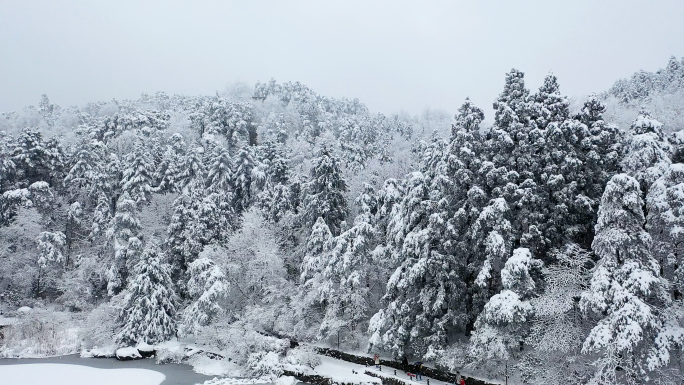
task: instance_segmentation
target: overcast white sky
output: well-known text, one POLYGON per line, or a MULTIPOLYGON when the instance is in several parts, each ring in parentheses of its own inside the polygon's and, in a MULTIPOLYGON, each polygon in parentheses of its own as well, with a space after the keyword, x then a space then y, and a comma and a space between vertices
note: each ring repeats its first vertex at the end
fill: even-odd
POLYGON ((550 69, 559 77, 562 92, 571 96, 606 90, 614 81, 641 69, 652 71, 664 66, 670 56, 684 57, 684 1, 600 1, 596 0, 534 1, 199 1, 62 1, 0 0, 0 111, 16 110, 27 104, 37 104, 42 93, 47 93, 52 102, 65 106, 107 99, 138 98, 142 92, 162 91, 189 94, 212 93, 235 81, 299 80, 324 95, 357 97, 375 111, 418 113, 428 106, 454 112, 467 95, 490 112, 491 103, 502 88, 505 73, 513 67, 525 71, 528 87, 537 88, 550 69))

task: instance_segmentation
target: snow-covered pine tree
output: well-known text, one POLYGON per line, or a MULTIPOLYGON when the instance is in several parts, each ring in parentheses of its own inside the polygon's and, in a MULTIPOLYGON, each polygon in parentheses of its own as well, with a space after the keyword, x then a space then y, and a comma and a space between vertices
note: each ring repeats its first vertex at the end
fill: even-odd
MULTIPOLYGON (((188 264, 195 260, 197 256, 201 251, 203 247, 201 229, 197 226, 198 220, 194 202, 202 198, 181 194, 173 203, 174 208, 172 217, 167 230, 167 236, 166 241, 170 257, 172 272, 175 278, 187 271, 188 264)), ((183 289, 178 292, 183 295, 183 289)))
POLYGON ((498 277, 501 270, 511 254, 513 242, 511 225, 506 216, 510 210, 506 201, 504 198, 497 198, 490 201, 488 205, 482 209, 471 230, 471 237, 476 248, 482 252, 483 257, 475 282, 480 287, 485 291, 493 294, 499 291, 501 284, 498 277))
POLYGON ((329 289, 324 293, 326 299, 326 311, 319 330, 319 338, 324 338, 336 335, 341 335, 343 340, 351 339, 353 346, 359 342, 352 340, 367 330, 365 324, 375 309, 372 303, 377 303, 378 297, 373 301, 373 294, 379 292, 378 287, 383 280, 383 276, 374 251, 378 242, 378 235, 373 225, 371 196, 373 192, 369 185, 357 200, 361 210, 352 227, 331 240, 330 252, 323 262, 322 280, 327 281, 323 286, 329 289))
POLYGON ((234 168, 232 177, 233 205, 237 214, 244 212, 251 206, 253 195, 253 171, 256 166, 252 147, 247 146, 239 149, 234 162, 234 168))
POLYGON ((475 323, 475 330, 470 341, 470 354, 479 360, 491 362, 499 362, 509 359, 513 351, 518 350, 523 345, 529 331, 531 317, 533 313, 533 308, 529 301, 532 297, 536 289, 536 285, 532 277, 533 271, 542 268, 542 261, 533 258, 531 252, 525 248, 519 248, 514 250, 513 254, 507 261, 501 272, 502 291, 490 298, 475 323))
POLYGON ((106 174, 105 166, 106 164, 106 149, 103 143, 95 140, 88 139, 79 144, 79 150, 72 156, 71 163, 73 165, 65 177, 64 182, 64 186, 77 191, 84 190, 87 195, 91 200, 96 201, 97 196, 101 189, 100 184, 103 179, 103 174, 106 174))
POLYGON ((292 210, 296 207, 296 203, 293 199, 290 186, 291 172, 286 155, 282 146, 272 141, 267 141, 261 148, 261 163, 266 175, 265 185, 262 189, 257 198, 260 207, 268 219, 274 222, 278 222, 287 212, 292 210))
POLYGON ((0 193, 16 187, 14 184, 17 172, 16 165, 12 159, 12 149, 14 146, 14 139, 3 130, 0 134, 0 193))
POLYGON ((208 170, 207 183, 211 192, 225 193, 229 191, 231 187, 232 175, 232 160, 228 151, 228 150, 223 147, 217 147, 214 151, 213 158, 210 166, 208 170))
POLYGON ((342 222, 346 219, 348 211, 345 193, 349 190, 343 177, 339 161, 333 154, 330 148, 323 146, 317 153, 312 166, 309 180, 303 187, 305 194, 302 204, 303 208, 302 212, 307 227, 311 226, 321 217, 334 236, 339 235, 342 222))
POLYGON ((204 153, 204 148, 200 147, 196 147, 188 150, 181 162, 180 169, 177 178, 177 183, 182 193, 195 198, 202 196, 204 190, 205 176, 206 172, 202 157, 204 153))
POLYGON ((202 327, 210 324, 216 320, 225 313, 225 299, 229 292, 230 285, 223 271, 209 258, 200 256, 200 257, 188 265, 189 278, 187 286, 188 293, 192 301, 189 306, 184 309, 182 313, 182 319, 180 329, 183 334, 194 334, 202 327))
POLYGON ((606 108, 596 95, 591 95, 585 102, 581 111, 574 119, 586 126, 589 132, 589 136, 582 139, 580 134, 584 130, 580 128, 570 135, 580 136, 575 144, 581 149, 579 158, 584 165, 578 180, 578 185, 583 191, 573 205, 575 213, 590 219, 578 219, 574 222, 581 227, 584 222, 585 229, 578 231, 577 234, 585 234, 584 238, 578 238, 574 240, 584 248, 590 248, 593 237, 593 228, 591 228, 595 222, 600 200, 608 180, 615 174, 620 171, 620 157, 623 138, 622 133, 617 126, 605 122, 602 115, 606 108), (583 199, 582 195, 590 199, 583 199))
POLYGON ((393 217, 388 227, 387 242, 390 249, 389 265, 394 271, 389 278, 384 299, 389 303, 375 314, 370 322, 371 345, 382 347, 397 355, 410 354, 422 356, 445 347, 450 333, 460 326, 459 312, 463 310, 463 286, 459 276, 459 262, 444 252, 442 243, 445 226, 445 186, 449 184, 446 174, 445 145, 440 145, 438 149, 433 146, 428 148, 424 162, 426 172, 434 173, 431 178, 420 172, 414 172, 407 177, 405 197, 392 213, 393 217))
POLYGON ((465 288, 457 295, 463 297, 463 309, 458 311, 458 323, 464 332, 469 334, 484 302, 473 303, 473 297, 477 292, 475 281, 482 263, 482 252, 470 236, 480 214, 489 199, 485 193, 486 181, 480 172, 483 162, 483 139, 480 133, 480 124, 484 118, 484 113, 467 98, 452 124, 451 141, 449 145, 448 172, 452 187, 447 191, 449 204, 445 215, 448 219, 443 241, 445 252, 450 255, 458 266, 457 270, 465 288))
POLYGON ((134 151, 127 155, 125 165, 123 169, 121 184, 123 192, 140 207, 143 204, 149 203, 154 188, 153 187, 154 182, 152 177, 155 167, 148 150, 144 143, 142 138, 138 138, 135 145, 134 151))
POLYGON ((38 263, 41 268, 47 268, 49 263, 56 263, 59 265, 63 264, 65 260, 63 253, 66 242, 66 236, 61 231, 51 232, 45 231, 40 233, 37 241, 40 252, 38 263))
POLYGON ((537 128, 544 129, 552 122, 561 123, 569 117, 569 103, 566 97, 560 93, 557 77, 551 73, 545 77, 543 85, 539 88, 538 92, 531 97, 532 101, 530 106, 532 117, 536 124, 537 128))
POLYGON ((54 232, 44 231, 37 237, 38 248, 40 252, 37 260, 38 268, 38 273, 34 283, 35 295, 42 297, 49 292, 53 292, 58 289, 56 279, 63 272, 65 257, 64 258, 65 235, 59 231, 54 232))
POLYGON ((130 268, 138 263, 137 257, 141 254, 142 243, 138 236, 142 227, 139 220, 135 202, 127 193, 123 193, 117 202, 117 209, 112 226, 108 231, 114 239, 114 261, 108 272, 108 290, 111 296, 116 294, 126 286, 130 268))
POLYGON ((651 238, 644 229, 644 219, 642 194, 637 180, 625 174, 617 174, 609 182, 601 199, 595 236, 592 247, 599 260, 593 270, 589 288, 581 296, 580 305, 583 312, 596 314, 599 319, 584 342, 583 352, 600 354, 595 362, 596 370, 592 382, 604 384, 611 383, 648 381, 648 370, 658 367, 648 362, 654 360, 659 364, 666 360, 663 356, 669 353, 656 338, 663 328, 664 322, 662 314, 663 306, 669 304, 670 300, 666 282, 660 275, 660 266, 651 253, 651 238))
POLYGON ((642 109, 630 128, 630 136, 627 140, 625 146, 625 154, 621 163, 623 171, 637 179, 640 184, 641 191, 646 194, 653 182, 665 173, 669 164, 671 163, 670 157, 672 153, 672 149, 668 142, 666 141, 662 131, 662 124, 656 120, 652 118, 650 112, 642 109))
POLYGON ((140 260, 133 269, 131 279, 126 288, 124 304, 119 314, 118 320, 121 327, 116 337, 117 343, 123 346, 133 346, 139 343, 155 344, 169 340, 176 335, 176 323, 174 319, 176 311, 176 297, 171 279, 169 266, 163 262, 160 249, 154 245, 148 245, 142 255, 140 260))
POLYGON ((647 220, 647 228, 653 240, 653 253, 661 268, 662 276, 670 282, 670 289, 675 300, 681 299, 684 292, 684 232, 681 231, 684 227, 684 165, 680 163, 672 163, 668 168, 664 175, 657 179, 650 189, 646 198, 647 220))
POLYGON ((524 126, 529 118, 530 109, 528 97, 530 91, 525 88, 524 77, 524 73, 516 69, 512 69, 506 76, 504 89, 493 105, 495 112, 495 122, 498 127, 507 131, 515 139, 517 131, 520 127, 515 125, 520 124, 524 126))
POLYGON ((16 167, 17 175, 18 179, 23 181, 23 187, 38 181, 43 181, 52 186, 56 183, 60 183, 63 176, 65 163, 63 150, 57 139, 44 140, 41 133, 33 129, 26 128, 17 139, 12 154, 12 160, 16 167))
POLYGON ((179 183, 179 175, 181 171, 181 162, 185 155, 186 145, 183 136, 177 133, 168 138, 166 148, 154 173, 154 179, 156 183, 155 192, 177 192, 181 190, 179 183))
MULTIPOLYGON (((302 262, 300 280, 305 285, 313 285, 318 283, 311 280, 320 279, 320 275, 324 269, 327 257, 326 253, 330 250, 332 237, 332 233, 322 217, 318 217, 307 240, 305 256, 302 262)), ((318 294, 316 297, 320 297, 318 294)))

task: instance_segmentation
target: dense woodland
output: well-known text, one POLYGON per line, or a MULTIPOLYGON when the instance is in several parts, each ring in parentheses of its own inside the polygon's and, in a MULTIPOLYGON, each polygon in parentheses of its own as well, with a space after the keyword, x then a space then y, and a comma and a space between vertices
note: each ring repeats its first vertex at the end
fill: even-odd
POLYGON ((154 344, 179 337, 229 352, 239 335, 261 341, 244 344, 246 366, 258 369, 278 355, 282 346, 263 341, 268 334, 337 345, 343 349, 419 358, 449 369, 468 368, 498 377, 507 362, 520 379, 538 384, 681 382, 684 339, 684 131, 684 61, 671 58, 665 69, 618 81, 610 91, 572 102, 561 93, 556 77, 548 74, 538 91, 527 90, 522 71, 506 73, 503 90, 494 102, 493 124, 484 126, 484 112, 466 98, 454 116, 431 110, 420 116, 376 114, 357 100, 328 98, 299 83, 261 83, 252 88, 240 84, 214 96, 145 95, 134 101, 112 101, 65 108, 52 104, 44 94, 38 106, 0 115, 0 310, 9 315, 21 305, 35 308, 33 317, 66 317, 78 328, 83 346, 154 344))

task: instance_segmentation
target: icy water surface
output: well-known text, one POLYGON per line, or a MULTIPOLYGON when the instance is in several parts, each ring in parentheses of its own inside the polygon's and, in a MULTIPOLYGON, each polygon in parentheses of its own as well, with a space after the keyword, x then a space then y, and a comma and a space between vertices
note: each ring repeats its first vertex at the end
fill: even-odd
POLYGON ((129 361, 119 361, 113 358, 82 358, 78 355, 67 355, 58 357, 44 358, 0 359, 0 365, 29 364, 47 363, 54 364, 63 364, 80 365, 97 368, 108 369, 126 368, 147 369, 163 373, 167 377, 160 385, 189 385, 200 384, 214 377, 195 373, 190 365, 180 364, 173 364, 157 365, 154 359, 145 359, 129 361))

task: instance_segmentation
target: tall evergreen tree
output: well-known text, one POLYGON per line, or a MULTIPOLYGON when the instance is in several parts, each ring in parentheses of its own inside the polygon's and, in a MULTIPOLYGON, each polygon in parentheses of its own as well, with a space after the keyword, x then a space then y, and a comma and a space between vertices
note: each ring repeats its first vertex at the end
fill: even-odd
POLYGON ((658 178, 664 174, 668 166, 671 162, 670 157, 672 153, 672 149, 665 139, 662 130, 662 124, 653 118, 648 111, 642 110, 630 127, 630 132, 631 136, 627 139, 625 147, 625 154, 622 160, 622 167, 624 172, 634 177, 639 181, 642 192, 647 193, 652 183, 658 178))
POLYGON ((202 157, 205 149, 201 147, 196 147, 187 151, 182 161, 178 175, 178 184, 182 193, 186 195, 190 195, 194 197, 201 196, 204 190, 206 172, 202 157))
POLYGON ((210 191, 226 193, 230 190, 232 178, 232 161, 229 152, 224 147, 218 147, 215 151, 211 164, 208 170, 208 184, 210 191))
POLYGON ((61 146, 56 139, 44 140, 41 133, 32 129, 25 129, 20 136, 16 140, 12 155, 12 160, 15 165, 20 180, 25 180, 24 187, 38 181, 44 181, 51 185, 56 183, 60 183, 63 177, 65 162, 63 151, 61 146))
POLYGON ((138 263, 138 258, 142 250, 142 242, 139 237, 139 233, 142 228, 137 214, 136 203, 126 192, 119 199, 117 203, 117 211, 113 221, 113 224, 109 231, 114 240, 114 261, 108 273, 108 290, 111 295, 116 294, 126 286, 129 272, 134 265, 138 263))
POLYGON ((124 305, 121 310, 118 318, 121 328, 116 337, 117 342, 125 347, 142 343, 155 344, 169 340, 176 335, 176 324, 174 319, 176 311, 176 299, 168 265, 163 262, 160 250, 155 246, 148 246, 142 254, 140 261, 133 267, 132 278, 127 286, 127 292, 124 305))
POLYGON ((545 77, 543 85, 539 89, 537 93, 532 96, 531 111, 532 116, 538 128, 545 129, 552 122, 561 123, 569 117, 569 103, 566 97, 561 95, 557 78, 554 74, 550 74, 545 77))
POLYGON ((670 288, 675 299, 681 299, 684 292, 684 246, 684 234, 681 230, 684 226, 684 166, 680 163, 675 163, 670 165, 665 173, 652 185, 646 198, 647 218, 647 228, 653 240, 653 253, 661 268, 661 275, 671 283, 670 288))
POLYGON ((173 134, 168 140, 168 142, 154 173, 154 178, 156 185, 155 191, 160 192, 176 192, 181 190, 179 183, 179 175, 181 171, 181 162, 185 155, 186 146, 183 136, 179 134, 173 134))
POLYGON ((644 219, 642 194, 637 180, 625 174, 617 174, 608 183, 601 201, 592 249, 600 259, 593 271, 590 286, 582 295, 580 305, 584 311, 596 313, 599 317, 598 324, 592 329, 583 346, 583 352, 601 354, 596 362, 597 369, 594 380, 599 383, 637 382, 647 380, 648 360, 663 354, 661 342, 656 339, 664 324, 662 308, 670 302, 666 281, 660 276, 660 266, 650 253, 651 239, 644 229, 644 219))
POLYGON ((356 218, 353 226, 332 240, 329 255, 325 260, 322 275, 328 289, 325 293, 327 309, 319 331, 319 337, 327 337, 341 333, 343 337, 357 337, 360 332, 365 332, 365 324, 374 308, 372 287, 377 287, 376 283, 382 280, 381 269, 377 262, 375 253, 378 242, 378 236, 373 224, 373 219, 372 215, 373 207, 369 206, 372 191, 365 190, 357 200, 361 207, 361 212, 356 218))
POLYGON ((304 187, 303 213, 307 224, 311 225, 321 216, 334 236, 339 235, 342 222, 347 218, 348 210, 345 195, 348 189, 347 184, 343 177, 339 161, 328 147, 323 147, 317 153, 312 166, 309 180, 304 187))
POLYGON ((192 300, 191 304, 182 312, 182 328, 183 334, 193 334, 199 331, 201 327, 209 325, 225 313, 225 301, 228 294, 230 285, 223 271, 211 259, 204 257, 200 257, 188 265, 189 278, 188 283, 188 293, 192 300))
POLYGON ((474 325, 476 329, 470 341, 471 345, 470 350, 471 354, 481 360, 506 360, 510 358, 512 350, 517 350, 523 343, 528 333, 529 321, 533 313, 530 301, 537 286, 532 278, 533 271, 540 269, 542 265, 541 261, 533 258, 531 252, 525 248, 517 248, 506 262, 501 272, 502 291, 490 298, 474 325))
POLYGON ((144 145, 141 138, 136 143, 134 151, 129 154, 126 158, 126 165, 124 168, 121 182, 122 186, 122 191, 126 193, 138 206, 149 202, 153 191, 153 186, 154 182, 152 177, 155 167, 147 149, 144 145))
POLYGON ((252 147, 244 147, 239 150, 236 157, 232 179, 233 203, 236 212, 239 213, 246 211, 252 204, 253 192, 253 172, 256 166, 256 162, 254 158, 252 147))

